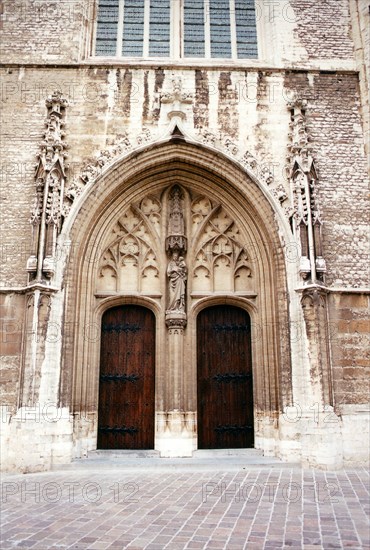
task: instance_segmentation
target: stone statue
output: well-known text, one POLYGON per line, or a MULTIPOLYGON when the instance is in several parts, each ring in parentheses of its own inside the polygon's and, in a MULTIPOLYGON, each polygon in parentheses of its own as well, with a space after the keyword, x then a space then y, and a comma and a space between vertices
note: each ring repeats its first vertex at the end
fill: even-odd
POLYGON ((180 256, 179 251, 175 249, 172 254, 172 258, 169 262, 167 270, 167 274, 169 281, 169 300, 167 310, 167 312, 185 312, 185 297, 187 274, 187 267, 183 256, 180 256))

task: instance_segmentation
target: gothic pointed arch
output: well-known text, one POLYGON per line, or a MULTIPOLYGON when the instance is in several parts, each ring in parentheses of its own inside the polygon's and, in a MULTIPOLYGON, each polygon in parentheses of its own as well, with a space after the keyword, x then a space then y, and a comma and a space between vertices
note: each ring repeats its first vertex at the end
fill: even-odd
POLYGON ((286 286, 286 269, 280 236, 287 230, 259 185, 233 162, 205 148, 175 141, 143 150, 140 155, 114 166, 95 184, 93 193, 88 194, 63 229, 64 237, 76 245, 64 271, 58 274, 66 283, 65 319, 70 325, 76 327, 63 352, 62 385, 61 400, 72 401, 74 413, 82 418, 91 415, 93 421, 86 427, 82 422, 76 424, 77 436, 91 445, 95 437, 98 391, 99 330, 101 319, 101 304, 108 299, 118 303, 151 300, 156 306, 157 345, 156 352, 156 438, 168 437, 169 415, 180 414, 179 431, 195 438, 196 428, 196 305, 209 301, 231 301, 251 311, 255 425, 256 443, 276 437, 277 419, 282 408, 291 402, 291 367, 286 358, 290 356, 286 286), (174 388, 168 364, 167 339, 174 321, 168 322, 168 251, 166 245, 170 237, 186 241, 187 278, 184 301, 187 324, 182 324, 183 338, 184 368, 179 389, 174 388), (178 235, 169 236, 169 217, 176 192, 181 197, 183 217, 178 235), (178 406, 173 403, 173 393, 178 395, 178 406))

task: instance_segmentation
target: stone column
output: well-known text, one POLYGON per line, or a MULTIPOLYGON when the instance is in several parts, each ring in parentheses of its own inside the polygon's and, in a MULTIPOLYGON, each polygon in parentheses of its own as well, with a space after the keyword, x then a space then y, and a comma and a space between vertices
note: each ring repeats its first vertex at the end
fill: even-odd
POLYGON ((160 449, 162 456, 190 456, 192 451, 191 442, 187 428, 183 397, 185 390, 183 386, 184 358, 184 331, 187 323, 186 304, 186 294, 187 268, 185 258, 187 247, 183 209, 183 194, 179 186, 175 185, 169 195, 169 210, 168 229, 166 241, 166 250, 169 257, 167 272, 167 304, 165 321, 168 330, 167 337, 167 346, 168 354, 167 358, 168 380, 166 406, 166 426, 160 449))

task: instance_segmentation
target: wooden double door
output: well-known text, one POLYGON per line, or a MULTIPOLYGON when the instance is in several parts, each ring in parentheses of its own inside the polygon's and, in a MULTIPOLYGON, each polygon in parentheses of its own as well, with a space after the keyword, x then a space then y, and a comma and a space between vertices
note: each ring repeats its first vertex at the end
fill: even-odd
MULTIPOLYGON (((104 313, 102 321, 100 367, 98 436, 98 449, 154 449, 155 399, 155 316, 149 309, 134 305, 123 305, 109 309, 104 313)), ((254 446, 253 422, 253 398, 250 320, 247 312, 235 306, 221 305, 207 308, 200 312, 197 319, 197 381, 198 421, 198 448, 242 448, 254 446)))

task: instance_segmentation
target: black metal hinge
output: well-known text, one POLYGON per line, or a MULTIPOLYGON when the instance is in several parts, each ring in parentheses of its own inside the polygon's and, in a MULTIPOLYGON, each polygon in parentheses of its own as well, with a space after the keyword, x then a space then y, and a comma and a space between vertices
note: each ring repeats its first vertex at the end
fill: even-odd
POLYGON ((123 426, 121 427, 113 427, 103 426, 98 428, 99 432, 105 433, 124 434, 128 433, 128 434, 132 435, 139 432, 139 429, 132 426, 130 427, 123 426))
POLYGON ((216 324, 212 327, 214 331, 219 332, 250 332, 250 328, 249 325, 241 324, 242 325, 236 324, 226 324, 222 325, 220 324, 216 324))
POLYGON ((102 332, 113 333, 117 333, 124 332, 126 333, 131 332, 135 333, 141 330, 141 326, 137 324, 122 324, 106 323, 102 325, 102 332))
POLYGON ((229 373, 217 374, 212 377, 212 379, 219 383, 223 382, 228 383, 232 382, 236 383, 251 379, 252 375, 249 373, 236 373, 233 372, 229 373))
POLYGON ((100 375, 100 380, 103 381, 119 381, 135 383, 140 378, 138 374, 132 373, 134 374, 123 374, 119 375, 111 374, 104 374, 100 375))
POLYGON ((214 429, 217 433, 224 433, 228 432, 235 433, 248 431, 253 430, 253 426, 244 426, 230 425, 226 425, 222 426, 220 425, 214 429))

